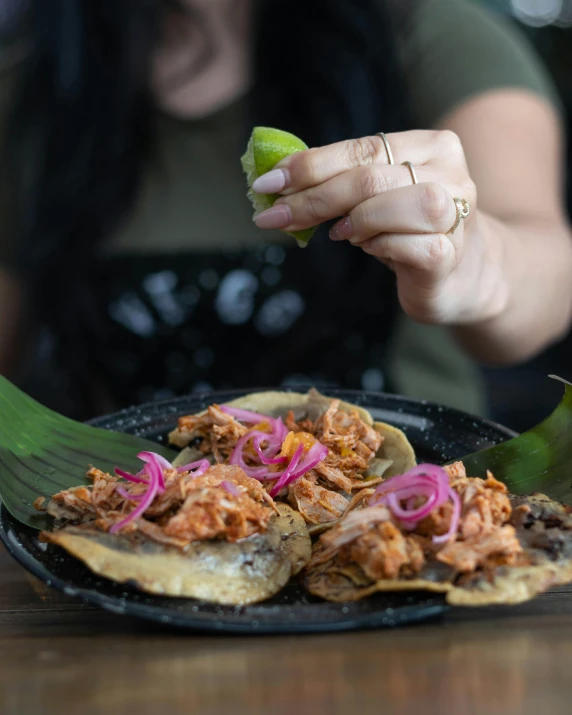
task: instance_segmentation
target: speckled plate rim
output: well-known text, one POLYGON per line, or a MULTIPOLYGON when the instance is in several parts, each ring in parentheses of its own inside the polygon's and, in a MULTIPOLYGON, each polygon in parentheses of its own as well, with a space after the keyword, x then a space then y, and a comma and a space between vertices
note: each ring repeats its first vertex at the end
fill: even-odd
MULTIPOLYGON (((264 603, 244 608, 244 612, 253 611, 243 622, 230 620, 221 614, 215 616, 212 612, 204 620, 187 611, 182 613, 155 603, 148 604, 107 595, 96 588, 83 588, 62 579, 45 566, 27 549, 18 536, 28 529, 14 519, 0 502, 0 538, 13 558, 32 574, 48 585, 61 591, 66 595, 113 613, 142 619, 174 628, 213 633, 261 634, 318 633, 373 629, 412 624, 438 617, 451 609, 442 595, 423 593, 416 602, 395 607, 349 614, 343 604, 316 603, 307 605, 337 611, 338 620, 322 622, 318 620, 270 622, 257 622, 255 611, 264 608, 264 603)), ((405 423, 410 419, 412 429, 418 428, 423 418, 414 413, 438 414, 464 422, 470 421, 481 428, 497 435, 499 441, 515 436, 515 432, 495 422, 430 402, 381 393, 373 393, 354 390, 326 389, 328 396, 339 397, 367 407, 370 398, 384 403, 385 408, 371 407, 378 419, 383 419, 382 412, 398 413, 405 423)), ((177 416, 189 411, 181 408, 190 401, 203 404, 227 401, 235 397, 271 388, 253 388, 194 394, 129 408, 89 421, 92 425, 102 427, 118 423, 131 428, 124 430, 144 435, 156 431, 156 422, 169 416, 175 424, 177 416), (146 419, 137 427, 141 415, 146 409, 163 416, 156 420, 146 419)), ((307 387, 299 386, 284 391, 305 391, 307 387)), ((403 429, 408 432, 408 424, 399 424, 403 429)), ((240 617, 240 610, 233 609, 234 614, 240 617)), ((181 599, 167 599, 177 604, 181 599)), ((415 598, 416 594, 410 593, 408 599, 415 598)), ((205 604, 212 610, 213 604, 205 604)))
MULTIPOLYGON (((444 414, 462 421, 470 420, 508 439, 519 436, 517 432, 495 421, 428 400, 421 400, 396 394, 352 389, 323 387, 318 390, 329 397, 343 399, 368 409, 367 404, 367 397, 381 399, 394 408, 388 407, 385 412, 398 412, 406 418, 412 412, 421 407, 427 412, 444 414)), ((194 393, 178 397, 174 397, 130 407, 86 421, 88 424, 98 427, 105 427, 107 423, 121 421, 125 423, 139 415, 141 411, 151 406, 157 409, 168 409, 173 415, 177 414, 179 405, 183 405, 190 400, 196 400, 206 404, 220 403, 258 392, 273 391, 305 393, 314 387, 310 384, 302 384, 291 387, 255 387, 246 389, 233 389, 194 393)), ((145 424, 145 432, 152 428, 152 422, 145 424)), ((399 426, 407 433, 408 425, 404 424, 399 426)), ((383 409, 375 408, 377 413, 383 413, 383 409)), ((420 419, 415 417, 413 424, 420 419)))

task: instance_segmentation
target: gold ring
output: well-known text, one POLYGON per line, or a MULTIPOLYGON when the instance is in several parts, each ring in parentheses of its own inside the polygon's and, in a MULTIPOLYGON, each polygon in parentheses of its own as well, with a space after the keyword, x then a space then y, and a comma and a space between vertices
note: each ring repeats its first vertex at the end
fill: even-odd
POLYGON ((406 161, 402 163, 403 166, 407 166, 410 172, 413 182, 414 185, 417 185, 419 183, 417 175, 415 169, 413 165, 410 161, 406 161))
POLYGON ((470 204, 464 199, 456 197, 452 200, 454 200, 456 211, 456 219, 454 224, 452 228, 447 234, 453 234, 458 227, 461 221, 465 219, 470 215, 471 209, 470 204))
POLYGON ((376 135, 381 137, 384 143, 388 159, 390 165, 394 165, 395 164, 391 148, 387 137, 385 133, 381 132, 376 135))

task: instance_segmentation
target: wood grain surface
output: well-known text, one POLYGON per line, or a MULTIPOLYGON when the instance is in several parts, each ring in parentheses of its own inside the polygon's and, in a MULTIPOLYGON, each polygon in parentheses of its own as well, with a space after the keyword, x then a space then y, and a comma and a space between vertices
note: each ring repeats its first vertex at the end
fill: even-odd
POLYGON ((572 588, 559 589, 521 607, 456 610, 435 622, 398 629, 315 636, 220 636, 175 632, 97 610, 65 597, 34 580, 0 547, 0 714, 5 715, 164 715, 193 714, 208 715, 296 715, 381 714, 426 715, 556 715, 572 713, 572 588))

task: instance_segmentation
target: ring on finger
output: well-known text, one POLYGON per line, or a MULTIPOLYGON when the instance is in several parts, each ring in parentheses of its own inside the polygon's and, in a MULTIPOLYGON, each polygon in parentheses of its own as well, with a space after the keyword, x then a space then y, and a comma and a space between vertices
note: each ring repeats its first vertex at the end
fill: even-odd
POLYGON ((410 172, 412 180, 414 185, 416 185, 419 183, 415 168, 414 168, 413 164, 409 161, 402 162, 402 166, 407 166, 410 172))
POLYGON ((395 164, 391 148, 387 137, 385 133, 381 132, 376 135, 381 137, 385 147, 388 159, 390 166, 395 164))
POLYGON ((456 219, 453 227, 449 230, 448 234, 454 234, 454 233, 460 224, 462 220, 466 219, 471 213, 471 208, 469 203, 464 199, 456 197, 452 200, 454 200, 456 211, 456 219))

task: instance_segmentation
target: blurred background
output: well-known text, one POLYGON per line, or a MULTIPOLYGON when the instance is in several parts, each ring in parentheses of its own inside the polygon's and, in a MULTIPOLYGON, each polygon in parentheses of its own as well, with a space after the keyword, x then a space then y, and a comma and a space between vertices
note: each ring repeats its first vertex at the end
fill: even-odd
MULTIPOLYGON (((484 369, 492 417, 497 420, 518 430, 524 430, 544 418, 553 408, 562 393, 561 386, 546 377, 550 374, 556 374, 572 381, 572 335, 534 360, 515 368, 484 369)), ((572 0, 467 0, 485 6, 501 16, 508 17, 526 33, 540 54, 552 75, 560 93, 566 112, 565 117, 569 138, 572 133, 572 0)), ((9 38, 16 14, 28 5, 27 0, 0 0, 0 46, 4 38, 9 38)), ((572 211, 572 152, 569 146, 567 154, 568 192, 568 208, 572 211)))

